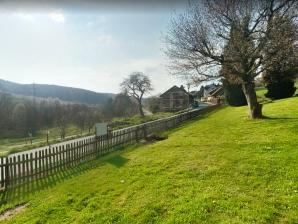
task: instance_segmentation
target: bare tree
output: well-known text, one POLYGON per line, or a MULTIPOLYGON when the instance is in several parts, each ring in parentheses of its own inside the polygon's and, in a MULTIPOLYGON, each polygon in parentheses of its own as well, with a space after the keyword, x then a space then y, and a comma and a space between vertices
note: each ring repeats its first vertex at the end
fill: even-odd
POLYGON ((76 124, 77 124, 80 129, 81 133, 81 135, 82 135, 86 125, 87 121, 87 117, 90 116, 87 111, 87 106, 83 112, 83 110, 79 111, 78 112, 75 117, 76 124))
POLYGON ((134 72, 120 84, 123 93, 127 94, 132 97, 138 102, 139 110, 141 116, 144 117, 144 114, 142 106, 142 100, 144 95, 153 89, 152 86, 150 79, 144 74, 140 72, 134 72))
MULTIPOLYGON (((278 16, 282 19, 285 15, 293 21, 297 19, 297 1, 293 0, 266 0, 261 1, 249 0, 245 1, 239 0, 227 0, 223 1, 211 0, 205 0, 195 4, 190 4, 189 10, 185 13, 172 20, 171 26, 165 38, 167 46, 165 52, 170 60, 170 66, 174 74, 189 73, 197 82, 207 81, 220 78, 224 74, 229 74, 224 77, 231 82, 242 84, 242 88, 247 100, 250 111, 250 115, 253 119, 262 117, 262 105, 258 104, 254 83, 254 79, 271 65, 265 62, 272 61, 268 55, 264 58, 264 50, 270 48, 271 45, 269 35, 272 35, 271 28, 272 20, 278 16), (220 67, 224 65, 229 72, 219 73, 220 67)), ((282 40, 274 49, 273 55, 278 58, 279 53, 283 51, 286 47, 282 40)), ((277 34, 282 39, 281 33, 277 34)), ((281 23, 285 20, 278 20, 281 23)))

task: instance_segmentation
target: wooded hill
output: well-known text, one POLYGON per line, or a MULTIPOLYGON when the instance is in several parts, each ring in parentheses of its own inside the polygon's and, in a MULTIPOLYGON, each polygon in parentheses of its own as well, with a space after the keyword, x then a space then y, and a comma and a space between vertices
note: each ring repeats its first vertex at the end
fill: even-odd
POLYGON ((7 93, 20 95, 25 96, 30 96, 30 97, 34 96, 40 98, 55 98, 64 101, 79 103, 87 104, 91 104, 102 105, 106 103, 109 98, 114 97, 114 94, 108 93, 99 93, 83 89, 69 87, 53 85, 41 84, 21 84, 8 81, 0 79, 0 91, 7 93))

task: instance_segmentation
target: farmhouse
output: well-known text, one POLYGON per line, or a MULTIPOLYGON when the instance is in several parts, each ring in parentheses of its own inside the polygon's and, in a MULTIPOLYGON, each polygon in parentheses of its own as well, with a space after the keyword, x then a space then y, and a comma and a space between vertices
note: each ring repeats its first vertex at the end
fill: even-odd
POLYGON ((201 91, 201 100, 202 102, 206 102, 208 98, 211 95, 209 94, 220 86, 215 84, 211 84, 209 85, 203 86, 200 91, 201 91))
POLYGON ((224 97, 224 90, 222 85, 221 85, 212 84, 205 86, 201 88, 200 93, 201 91, 201 101, 204 102, 208 102, 214 104, 218 104, 223 101, 224 97))
POLYGON ((180 87, 174 86, 172 87, 162 94, 160 96, 160 110, 163 111, 177 111, 182 110, 187 108, 194 103, 194 97, 185 90, 183 86, 180 87))
POLYGON ((222 86, 220 86, 210 92, 208 98, 207 96, 207 101, 214 104, 219 104, 223 101, 224 97, 224 90, 222 86))

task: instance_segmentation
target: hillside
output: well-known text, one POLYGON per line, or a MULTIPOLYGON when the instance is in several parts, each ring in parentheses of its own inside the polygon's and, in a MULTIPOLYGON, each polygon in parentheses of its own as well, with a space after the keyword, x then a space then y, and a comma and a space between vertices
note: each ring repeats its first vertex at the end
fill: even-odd
MULTIPOLYGON (((131 147, 106 156, 96 161, 92 168, 82 171, 77 174, 68 174, 69 179, 59 183, 52 187, 32 196, 23 202, 29 202, 29 207, 6 223, 145 223, 298 223, 298 143, 297 139, 298 131, 298 97, 267 103, 264 107, 264 114, 268 119, 251 121, 247 117, 247 107, 225 107, 207 116, 196 119, 168 133, 169 139, 155 143, 131 147)), ((1 210, 10 205, 2 205, 1 210)))
POLYGON ((57 98, 63 101, 74 102, 78 103, 91 104, 104 104, 107 100, 109 98, 114 96, 114 94, 106 93, 99 93, 87 90, 76 88, 60 86, 55 85, 37 84, 20 84, 8 81, 2 80, 0 78, 0 91, 13 94, 25 96, 33 96, 35 92, 35 97, 44 98, 57 98))

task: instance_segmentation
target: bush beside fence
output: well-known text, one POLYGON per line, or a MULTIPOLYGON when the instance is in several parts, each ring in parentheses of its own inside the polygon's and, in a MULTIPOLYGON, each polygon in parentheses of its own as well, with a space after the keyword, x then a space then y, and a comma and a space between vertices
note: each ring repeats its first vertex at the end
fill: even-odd
POLYGON ((193 110, 169 117, 126 128, 114 131, 106 136, 97 137, 91 136, 68 143, 50 146, 37 150, 32 150, 13 154, 0 158, 0 190, 3 190, 15 187, 56 173, 60 171, 74 167, 82 163, 99 157, 112 151, 119 146, 124 146, 138 141, 153 133, 167 130, 177 126, 183 122, 191 119, 199 115, 207 113, 215 109, 218 106, 211 106, 200 110, 193 110))

